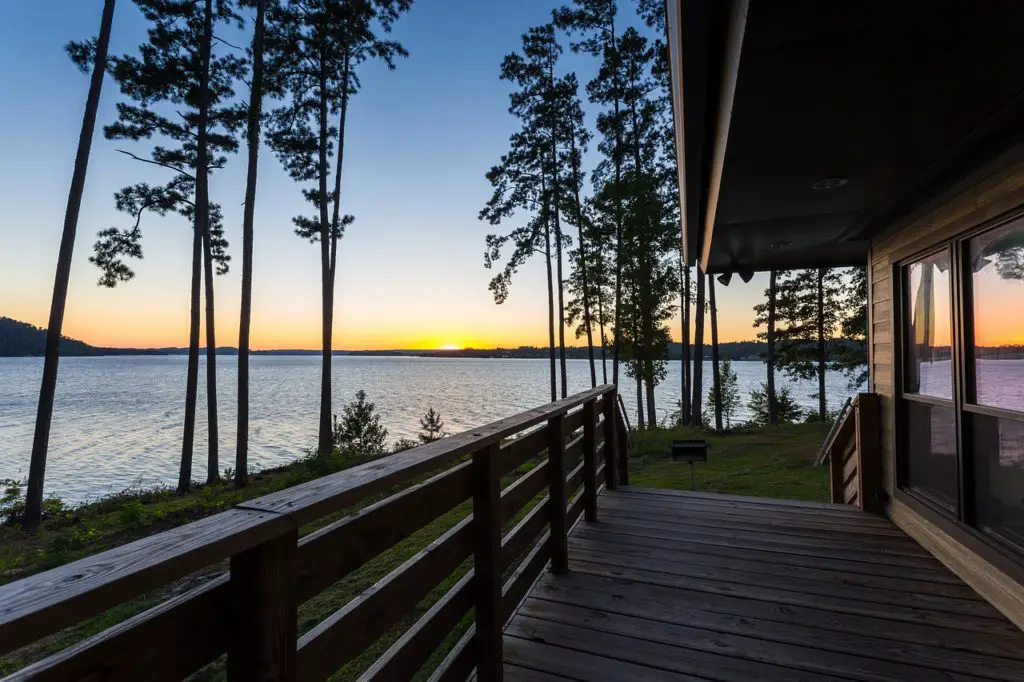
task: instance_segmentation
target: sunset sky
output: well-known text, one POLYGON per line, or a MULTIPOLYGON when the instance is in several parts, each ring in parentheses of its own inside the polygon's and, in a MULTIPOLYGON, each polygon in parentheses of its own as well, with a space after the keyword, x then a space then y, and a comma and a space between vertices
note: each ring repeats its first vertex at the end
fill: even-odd
MULTIPOLYGON (((486 285, 492 274, 483 267, 484 237, 490 228, 476 219, 491 190, 483 174, 501 155, 517 122, 507 112, 508 86, 497 78, 502 55, 519 47, 519 36, 530 26, 547 21, 555 1, 420 0, 398 24, 395 35, 412 53, 393 74, 374 64, 363 71, 363 91, 355 98, 348 125, 343 207, 357 219, 340 243, 334 347, 347 349, 546 345, 546 294, 542 262, 533 262, 516 277, 508 302, 496 307, 486 285)), ((62 45, 97 33, 102 0, 0 3, 0 136, 0 314, 45 327, 69 182, 88 82, 67 59, 62 45)), ((96 286, 98 271, 88 260, 97 230, 127 222, 113 207, 112 193, 129 183, 166 181, 166 174, 118 154, 118 147, 144 153, 142 146, 105 140, 97 129, 80 221, 64 333, 101 346, 150 347, 187 345, 190 247, 190 228, 181 218, 144 217, 143 261, 133 265, 137 278, 112 290, 96 286)), ((291 216, 309 211, 297 186, 285 175, 275 157, 263 149, 255 227, 253 337, 254 348, 316 348, 320 342, 318 249, 292 234, 291 216)), ((242 200, 245 180, 244 153, 212 177, 211 197, 223 204, 233 270, 216 282, 218 344, 237 345, 242 200)), ((748 285, 737 280, 718 294, 722 341, 753 339, 752 310, 767 283, 760 274, 748 285)), ((118 2, 111 52, 134 51, 146 27, 131 2, 118 2)), ((111 123, 120 93, 110 79, 106 80, 98 125, 111 123)), ((595 71, 591 58, 567 54, 564 64, 586 82, 595 71)))

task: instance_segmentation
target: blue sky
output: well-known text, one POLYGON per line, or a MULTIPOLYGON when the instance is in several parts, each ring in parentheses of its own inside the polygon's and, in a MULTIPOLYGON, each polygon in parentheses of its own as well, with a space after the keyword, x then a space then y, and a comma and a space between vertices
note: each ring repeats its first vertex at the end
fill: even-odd
MULTIPOLYGON (((483 173, 500 157, 517 122, 507 112, 508 85, 497 78, 502 57, 519 46, 519 36, 530 26, 545 22, 557 3, 546 0, 419 0, 393 33, 412 54, 393 73, 374 63, 362 71, 363 89, 353 102, 346 141, 343 208, 357 218, 340 245, 334 347, 363 348, 546 343, 544 272, 539 260, 519 273, 508 302, 496 307, 486 286, 491 274, 483 266, 484 235, 491 229, 475 217, 491 192, 483 173)), ((0 111, 0 314, 45 325, 67 193, 88 82, 66 57, 62 45, 97 33, 102 0, 52 0, 0 4, 0 111)), ((96 287, 97 269, 87 261, 97 230, 126 222, 113 208, 112 193, 128 183, 163 180, 166 175, 116 152, 132 143, 107 141, 96 131, 80 223, 64 332, 99 345, 138 346, 186 345, 187 334, 190 243, 189 227, 181 219, 148 217, 143 224, 145 260, 137 264, 136 279, 113 290, 96 287)), ((319 272, 316 248, 292 234, 291 216, 307 211, 298 189, 265 148, 261 159, 256 221, 253 336, 255 347, 317 347, 319 331, 319 272)), ((245 181, 244 153, 212 177, 211 197, 223 204, 233 270, 217 280, 218 342, 229 346, 237 342, 242 201, 245 181)), ((758 279, 750 285, 721 290, 722 338, 752 338, 750 307, 764 286, 758 279)), ((130 0, 118 0, 111 52, 131 52, 145 38, 145 23, 130 0)), ((111 123, 119 95, 115 83, 106 80, 98 124, 111 123)), ((576 71, 584 84, 594 73, 593 60, 566 52, 563 69, 576 71)))

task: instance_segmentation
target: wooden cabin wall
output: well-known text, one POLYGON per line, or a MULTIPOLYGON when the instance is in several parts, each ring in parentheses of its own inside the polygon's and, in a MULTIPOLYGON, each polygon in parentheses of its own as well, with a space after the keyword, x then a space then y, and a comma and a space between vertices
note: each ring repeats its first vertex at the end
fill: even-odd
POLYGON ((895 320, 896 306, 894 298, 894 264, 921 251, 946 241, 1024 205, 1024 155, 1017 149, 990 166, 989 170, 976 173, 969 183, 910 219, 892 226, 872 241, 869 256, 869 314, 870 338, 869 361, 873 390, 879 394, 882 414, 883 485, 889 496, 886 512, 891 519, 1018 626, 1024 630, 1024 586, 996 568, 908 506, 893 498, 895 483, 895 465, 898 449, 895 425, 895 382, 898 370, 895 363, 898 328, 895 320))

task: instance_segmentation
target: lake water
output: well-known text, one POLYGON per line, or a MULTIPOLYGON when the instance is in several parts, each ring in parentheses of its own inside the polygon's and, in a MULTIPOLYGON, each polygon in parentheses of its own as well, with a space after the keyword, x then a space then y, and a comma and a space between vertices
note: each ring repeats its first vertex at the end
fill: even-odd
MULTIPOLYGON (((147 486, 177 482, 187 356, 124 356, 120 357, 65 358, 61 361, 47 466, 46 491, 74 504, 139 483, 147 486)), ((448 432, 459 432, 544 404, 550 399, 547 360, 501 359, 451 359, 337 356, 335 360, 333 394, 336 412, 361 388, 376 405, 392 440, 416 435, 421 415, 430 407, 440 411, 448 432)), ((302 455, 304 449, 315 444, 319 394, 319 358, 315 356, 255 356, 251 358, 250 464, 260 468, 287 463, 302 455)), ((0 358, 0 478, 23 479, 27 474, 42 367, 41 358, 0 358)), ((221 468, 232 465, 234 455, 237 357, 218 356, 218 392, 221 468)), ((680 363, 672 361, 666 381, 656 388, 656 405, 660 420, 676 409, 680 388, 680 363)), ((206 479, 206 443, 204 373, 201 369, 194 479, 206 479)), ((766 377, 763 362, 733 362, 744 402, 766 377)), ((828 409, 837 410, 850 392, 844 375, 828 373, 828 409)), ((569 360, 568 371, 570 393, 589 389, 589 369, 585 360, 569 360)), ((808 396, 817 388, 812 382, 792 384, 779 377, 779 385, 791 385, 794 397, 804 406, 815 410, 818 402, 808 396)), ((623 397, 635 421, 635 390, 626 386, 623 397)), ((704 387, 711 384, 711 362, 704 363, 704 387)), ((750 418, 744 405, 736 421, 750 418)))

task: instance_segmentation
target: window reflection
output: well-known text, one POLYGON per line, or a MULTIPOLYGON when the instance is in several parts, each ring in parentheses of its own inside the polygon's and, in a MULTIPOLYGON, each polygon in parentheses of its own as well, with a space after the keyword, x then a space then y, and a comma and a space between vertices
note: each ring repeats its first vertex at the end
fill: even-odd
POLYGON ((948 399, 952 399, 950 260, 950 253, 946 250, 907 266, 906 270, 908 319, 905 323, 907 332, 906 345, 904 392, 948 399))
POLYGON ((973 413, 974 435, 974 461, 978 526, 991 533, 998 535, 1019 547, 1024 548, 1024 422, 989 417, 973 413))
POLYGON ((974 309, 973 330, 975 348, 976 404, 1024 412, 1024 219, 982 234, 970 240, 969 247, 971 259, 974 309))
POLYGON ((907 401, 907 432, 908 462, 907 481, 911 487, 926 495, 935 502, 952 511, 956 509, 958 494, 958 471, 955 414, 952 407, 943 407, 924 403, 907 401))

